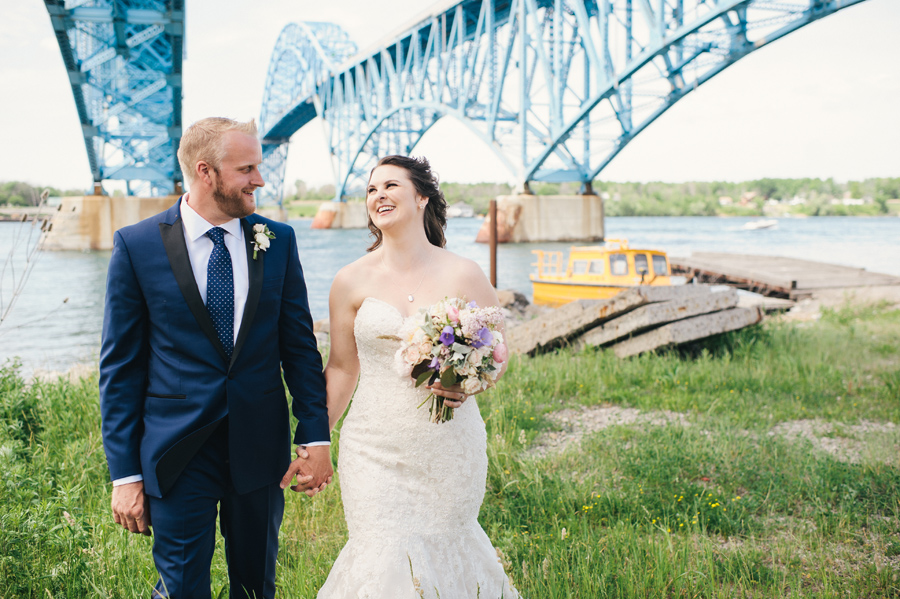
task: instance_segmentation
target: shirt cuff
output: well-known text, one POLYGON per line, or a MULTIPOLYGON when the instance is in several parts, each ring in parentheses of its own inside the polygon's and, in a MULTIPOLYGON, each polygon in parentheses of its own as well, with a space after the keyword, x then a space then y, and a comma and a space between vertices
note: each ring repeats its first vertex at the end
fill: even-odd
POLYGON ((307 447, 320 446, 330 446, 330 441, 319 441, 315 442, 311 442, 300 445, 307 447))
POLYGON ((143 481, 143 476, 140 474, 138 474, 114 480, 113 481, 113 486, 115 487, 131 483, 143 481))

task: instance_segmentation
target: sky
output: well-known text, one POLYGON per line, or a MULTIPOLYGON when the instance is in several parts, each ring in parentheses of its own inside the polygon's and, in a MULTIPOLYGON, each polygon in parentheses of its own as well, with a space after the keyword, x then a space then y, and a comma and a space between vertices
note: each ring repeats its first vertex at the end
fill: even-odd
MULTIPOLYGON (((899 0, 868 0, 803 28, 749 55, 682 99, 624 149, 599 176, 609 181, 740 181, 768 177, 832 177, 839 181, 900 176, 900 43, 897 38, 900 15, 899 0)), ((416 17, 428 3, 421 0, 314 0, 187 0, 183 114, 185 125, 212 114, 246 120, 259 115, 270 55, 283 25, 295 21, 329 21, 341 25, 360 48, 366 48, 416 17)), ((91 178, 74 102, 46 9, 40 0, 1 0, 4 18, 0 22, 0 181, 18 180, 65 189, 88 188, 91 178)), ((426 134, 413 153, 427 156, 444 182, 511 182, 511 175, 477 138, 451 119, 443 119, 426 134)), ((331 182, 331 167, 321 121, 316 120, 293 136, 287 164, 287 187, 298 178, 315 187, 331 182)))

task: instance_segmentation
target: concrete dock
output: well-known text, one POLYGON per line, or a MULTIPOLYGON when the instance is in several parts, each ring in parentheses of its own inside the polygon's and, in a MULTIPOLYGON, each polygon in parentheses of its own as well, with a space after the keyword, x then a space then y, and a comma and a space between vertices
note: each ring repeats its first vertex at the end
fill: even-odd
POLYGON ((831 289, 888 286, 900 286, 900 277, 868 271, 864 269, 783 257, 754 255, 698 252, 687 258, 669 257, 673 274, 683 275, 689 280, 711 284, 725 284, 771 297, 794 299, 807 298, 822 290, 831 289))

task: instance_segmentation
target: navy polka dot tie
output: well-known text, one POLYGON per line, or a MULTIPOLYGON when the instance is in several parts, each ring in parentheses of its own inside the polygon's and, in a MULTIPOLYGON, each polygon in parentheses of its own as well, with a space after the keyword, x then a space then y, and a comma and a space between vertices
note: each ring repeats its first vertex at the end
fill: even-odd
POLYGON ((206 234, 215 244, 209 259, 207 271, 207 308, 229 361, 233 351, 234 319, 234 288, 232 264, 230 254, 224 242, 224 232, 223 228, 216 227, 209 230, 206 234))

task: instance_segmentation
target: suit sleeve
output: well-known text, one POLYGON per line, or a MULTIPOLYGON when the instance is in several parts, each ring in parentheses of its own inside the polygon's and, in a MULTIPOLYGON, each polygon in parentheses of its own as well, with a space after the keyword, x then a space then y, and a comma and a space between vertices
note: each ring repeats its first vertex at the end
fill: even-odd
POLYGON ((285 379, 292 397, 292 411, 298 422, 294 437, 294 444, 330 441, 326 396, 326 388, 321 358, 313 330, 313 324, 308 303, 307 289, 304 281, 295 232, 291 228, 290 233, 289 253, 283 291, 279 325, 280 353, 285 379))
POLYGON ((118 231, 114 236, 114 246, 109 265, 100 358, 100 403, 102 423, 102 436, 110 473, 113 480, 141 474, 139 443, 143 432, 142 415, 147 376, 148 346, 148 312, 124 238, 118 231))

